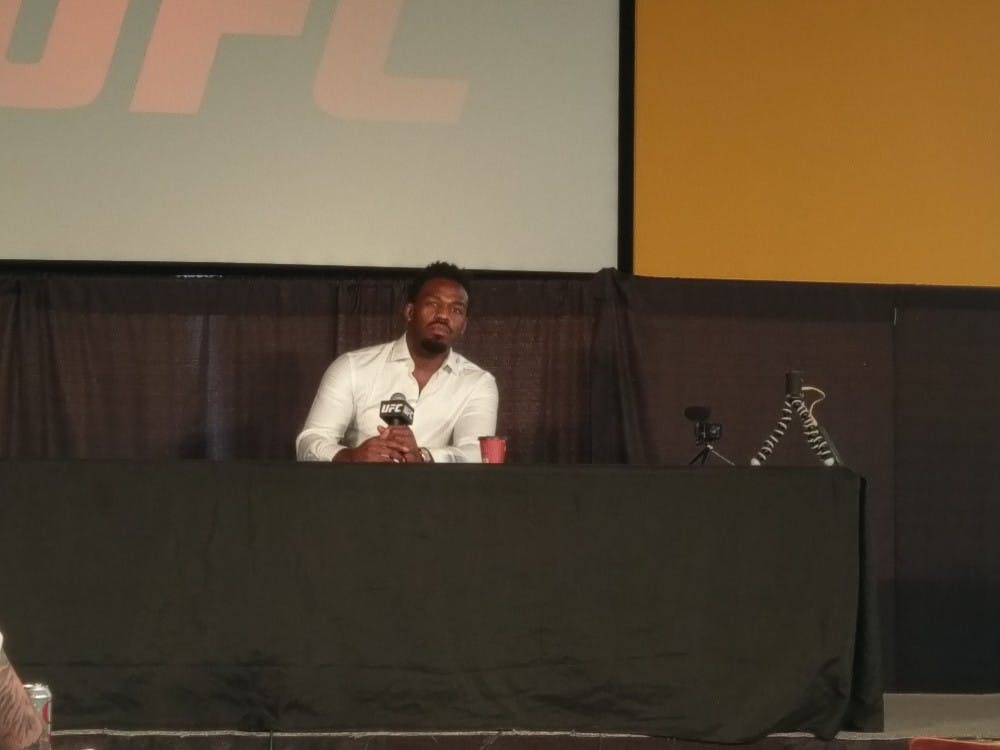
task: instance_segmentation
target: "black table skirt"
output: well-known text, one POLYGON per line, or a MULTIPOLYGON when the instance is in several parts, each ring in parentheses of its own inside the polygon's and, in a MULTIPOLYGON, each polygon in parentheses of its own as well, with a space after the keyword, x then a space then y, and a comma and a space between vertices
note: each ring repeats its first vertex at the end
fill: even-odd
POLYGON ((845 469, 564 466, 354 466, 266 463, 2 462, 0 466, 0 623, 11 659, 24 678, 52 686, 56 728, 420 731, 509 729, 626 732, 720 742, 748 741, 776 731, 807 731, 827 739, 841 729, 880 730, 882 714, 874 576, 865 538, 863 480, 845 469))

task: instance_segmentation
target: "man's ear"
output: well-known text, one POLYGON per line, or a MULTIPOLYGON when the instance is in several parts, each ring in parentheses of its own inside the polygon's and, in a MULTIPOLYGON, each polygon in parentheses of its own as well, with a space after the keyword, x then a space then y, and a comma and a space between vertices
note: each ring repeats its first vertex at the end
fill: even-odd
POLYGON ((414 307, 413 303, 406 303, 403 308, 403 315, 405 322, 409 323, 413 318, 414 311, 414 307))

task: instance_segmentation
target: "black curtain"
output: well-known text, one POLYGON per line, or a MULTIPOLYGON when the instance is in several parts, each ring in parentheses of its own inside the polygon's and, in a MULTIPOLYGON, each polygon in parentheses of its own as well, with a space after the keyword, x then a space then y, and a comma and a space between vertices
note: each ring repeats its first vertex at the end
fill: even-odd
POLYGON ((997 440, 1000 393, 995 384, 1000 365, 1000 316, 995 293, 984 291, 951 292, 934 295, 922 291, 908 294, 898 316, 896 355, 896 474, 897 478, 895 587, 899 627, 896 637, 897 670, 899 683, 949 692, 991 692, 1000 688, 1000 559, 996 546, 1000 535, 1000 453, 997 440))
MULTIPOLYGON (((313 278, 108 276, 26 276, 3 279, 0 294, 3 351, 0 355, 0 414, 4 421, 0 457, 108 459, 293 459, 294 439, 306 415, 325 366, 339 353, 401 336, 406 276, 313 278)), ((589 362, 593 319, 588 279, 558 277, 514 280, 483 279, 473 288, 472 315, 463 353, 495 373, 503 398, 498 430, 510 437, 510 459, 519 462, 589 462, 589 362)))

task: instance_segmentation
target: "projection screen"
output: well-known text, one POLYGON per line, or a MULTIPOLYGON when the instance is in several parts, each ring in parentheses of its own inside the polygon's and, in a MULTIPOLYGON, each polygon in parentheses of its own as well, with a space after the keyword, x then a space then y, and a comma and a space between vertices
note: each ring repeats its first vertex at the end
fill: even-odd
POLYGON ((443 257, 472 268, 587 272, 615 264, 617 257, 618 0, 0 0, 0 136, 3 142, 0 259, 261 263, 412 267, 443 257))

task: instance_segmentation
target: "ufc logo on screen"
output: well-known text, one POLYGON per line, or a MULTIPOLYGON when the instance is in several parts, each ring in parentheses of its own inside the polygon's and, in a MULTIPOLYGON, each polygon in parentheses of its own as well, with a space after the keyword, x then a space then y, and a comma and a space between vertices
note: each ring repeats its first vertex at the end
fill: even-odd
MULTIPOLYGON (((313 84, 313 100, 321 110, 338 119, 355 120, 451 123, 461 116, 469 84, 464 80, 386 76, 384 69, 405 0, 338 0, 313 84)), ((302 35, 310 0, 162 0, 130 103, 131 112, 194 114, 199 112, 221 38, 225 35, 267 35, 293 37, 302 35)), ((130 0, 58 0, 41 59, 27 63, 9 61, 7 53, 20 12, 32 0, 0 0, 0 48, 6 52, 0 60, 0 107, 55 110, 85 107, 96 99, 105 85, 130 0)))

